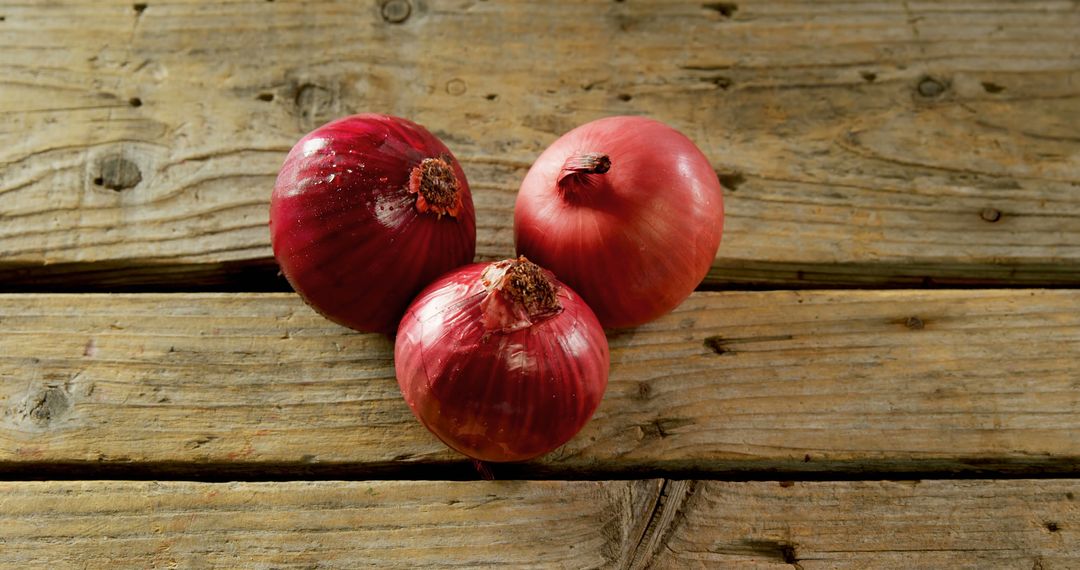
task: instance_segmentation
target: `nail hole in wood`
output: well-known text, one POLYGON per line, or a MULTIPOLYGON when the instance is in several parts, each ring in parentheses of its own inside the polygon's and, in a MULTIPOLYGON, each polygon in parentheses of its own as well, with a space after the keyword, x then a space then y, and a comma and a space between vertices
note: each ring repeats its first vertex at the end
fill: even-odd
POLYGON ((985 221, 991 223, 995 223, 999 221, 1002 217, 1002 213, 998 210, 994 208, 985 208, 980 211, 980 218, 985 221))
POLYGON ((720 336, 711 336, 704 339, 704 346, 716 354, 722 355, 730 351, 724 345, 724 339, 720 336))
POLYGON ((733 80, 727 77, 722 76, 718 77, 712 78, 708 80, 722 90, 727 90, 731 88, 733 84, 733 80))
POLYGON ((867 82, 874 82, 877 78, 877 74, 869 71, 860 71, 859 74, 862 79, 867 82))
POLYGON ((924 77, 919 81, 917 88, 918 93, 923 97, 930 98, 934 98, 940 96, 946 91, 947 87, 944 82, 932 77, 924 77))
POLYGON ((617 97, 620 101, 627 102, 631 101, 633 99, 632 95, 623 93, 625 94, 619 94, 617 97))
POLYGON ((1005 90, 1005 87, 992 82, 982 82, 981 84, 984 90, 988 93, 992 94, 996 94, 1000 93, 1005 90))
POLYGON ((130 107, 141 107, 143 103, 139 97, 133 97, 128 100, 130 107))
POLYGON ((715 11, 726 18, 731 18, 738 9, 738 5, 736 3, 726 2, 714 2, 712 3, 706 3, 702 5, 703 8, 715 11))
POLYGON ((148 5, 147 3, 136 3, 132 6, 136 14, 141 14, 147 9, 148 5))
POLYGON ((272 102, 275 97, 273 93, 262 93, 257 96, 258 100, 266 102, 272 102))
POLYGON ((1050 532, 1057 532, 1061 529, 1057 522, 1046 522, 1044 525, 1046 529, 1050 532))
POLYGON ((721 172, 717 171, 717 175, 723 189, 734 192, 746 181, 746 177, 742 173, 737 171, 721 172))

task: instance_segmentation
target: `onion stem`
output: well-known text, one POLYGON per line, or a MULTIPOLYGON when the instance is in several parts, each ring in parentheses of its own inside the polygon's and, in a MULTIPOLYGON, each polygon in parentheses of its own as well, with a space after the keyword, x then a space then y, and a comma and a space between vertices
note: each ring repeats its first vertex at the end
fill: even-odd
POLYGON ((557 183, 558 187, 565 193, 572 193, 585 187, 593 186, 595 181, 592 175, 603 175, 609 171, 612 164, 610 158, 605 153, 575 153, 566 160, 560 173, 557 183))
POLYGON ((416 207, 418 211, 433 213, 440 217, 445 214, 456 218, 461 208, 460 185, 451 166, 442 158, 426 158, 411 171, 408 188, 409 192, 417 195, 416 207))

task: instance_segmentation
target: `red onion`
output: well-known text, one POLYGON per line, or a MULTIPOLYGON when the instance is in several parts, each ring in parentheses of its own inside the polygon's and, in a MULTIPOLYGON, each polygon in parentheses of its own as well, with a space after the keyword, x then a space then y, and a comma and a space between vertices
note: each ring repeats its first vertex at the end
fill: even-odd
POLYGON ((471 262, 475 252, 475 216, 470 192, 463 170, 445 145, 421 126, 404 119, 385 115, 366 114, 347 117, 324 125, 302 138, 291 150, 278 176, 271 200, 270 223, 273 251, 287 280, 312 307, 334 322, 362 331, 390 333, 412 299, 426 285, 445 272, 471 262))
POLYGON ((606 387, 609 369, 608 345, 602 329, 591 309, 570 289, 536 265, 523 258, 486 264, 473 264, 454 271, 429 286, 411 305, 398 328, 395 350, 395 364, 398 381, 407 403, 421 422, 447 445, 475 459, 492 462, 525 460, 547 453, 569 440, 584 426, 598 405, 606 387))
POLYGON ((685 299, 706 276, 720 244, 723 221, 722 191, 716 174, 704 154, 684 135, 660 122, 640 117, 608 117, 581 126, 558 138, 534 163, 522 184, 515 207, 515 240, 518 253, 551 270, 582 296, 607 328, 640 325, 669 312, 685 299))

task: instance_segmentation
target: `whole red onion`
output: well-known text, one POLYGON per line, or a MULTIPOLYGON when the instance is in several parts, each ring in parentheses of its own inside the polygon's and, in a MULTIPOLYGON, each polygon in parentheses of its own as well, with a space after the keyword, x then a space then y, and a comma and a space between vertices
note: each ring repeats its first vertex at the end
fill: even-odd
POLYGON ((475 459, 494 462, 526 460, 546 453, 568 441, 584 426, 598 405, 606 387, 609 369, 608 345, 603 330, 590 308, 570 289, 536 265, 523 258, 463 267, 432 283, 411 305, 398 328, 395 350, 395 365, 399 385, 410 408, 423 424, 447 445, 475 459))
POLYGON ((723 223, 722 191, 717 176, 706 157, 689 139, 671 127, 647 118, 620 116, 589 122, 562 136, 541 154, 524 179, 515 206, 515 240, 518 253, 553 271, 587 301, 605 327, 621 327, 642 324, 669 312, 685 299, 706 276, 719 247, 723 223))
POLYGON ((336 120, 307 134, 293 147, 279 173, 271 199, 270 226, 274 254, 286 278, 306 302, 329 319, 356 330, 391 333, 413 297, 439 275, 472 261, 475 251, 475 215, 469 187, 461 167, 446 146, 424 128, 403 118, 365 113, 336 120))

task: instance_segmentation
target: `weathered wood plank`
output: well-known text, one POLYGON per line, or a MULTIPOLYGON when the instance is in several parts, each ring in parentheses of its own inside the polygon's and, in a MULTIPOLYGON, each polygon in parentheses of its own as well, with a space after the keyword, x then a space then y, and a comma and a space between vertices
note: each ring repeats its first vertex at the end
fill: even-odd
MULTIPOLYGON (((709 284, 1080 284, 1080 96, 1075 87, 1080 71, 1080 14, 1072 1, 840 2, 559 2, 393 1, 411 7, 402 23, 387 22, 375 0, 148 2, 138 11, 129 0, 68 0, 0 5, 0 123, 0 282, 5 287, 217 286, 241 278, 254 285, 274 274, 266 224, 268 198, 276 170, 289 146, 305 131, 337 115, 374 110, 409 116, 438 132, 463 161, 476 192, 480 258, 512 254, 511 211, 516 188, 530 162, 557 135, 585 121, 609 114, 644 113, 674 124, 701 145, 729 186, 727 236, 708 280, 709 284)), ((389 8, 385 18, 396 20, 406 12, 389 8)))
MULTIPOLYGON (((1065 471, 1080 468, 1080 293, 1072 290, 696 293, 674 313, 648 326, 611 334, 612 373, 608 391, 593 421, 570 443, 521 471, 528 476, 632 472, 827 471, 1065 471)), ((401 398, 393 374, 391 343, 383 337, 354 333, 323 320, 290 294, 178 294, 174 295, 0 295, 0 469, 28 475, 48 465, 198 470, 239 469, 258 474, 277 468, 333 475, 338 467, 363 472, 465 464, 416 422, 401 398)))
POLYGON ((636 522, 647 519, 660 488, 660 481, 447 483, 443 482, 331 482, 205 484, 172 482, 104 482, 0 483, 0 566, 54 568, 205 568, 426 568, 441 567, 586 568, 612 567, 634 543, 636 522))
POLYGON ((1080 485, 1076 480, 975 481, 952 481, 776 483, 693 482, 683 495, 671 523, 654 531, 665 533, 654 551, 646 552, 634 567, 679 570, 696 568, 879 569, 938 568, 974 569, 1061 570, 1080 566, 1080 509, 1077 501, 1080 485))
POLYGON ((522 568, 790 568, 813 569, 1004 568, 1058 570, 1080 565, 1079 481, 1071 480, 750 483, 646 480, 590 482, 297 482, 274 483, 90 482, 0 483, 0 565, 7 567, 78 568, 132 567, 327 568, 435 568, 492 566, 522 568))

